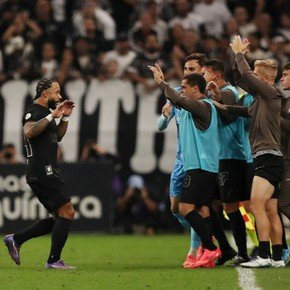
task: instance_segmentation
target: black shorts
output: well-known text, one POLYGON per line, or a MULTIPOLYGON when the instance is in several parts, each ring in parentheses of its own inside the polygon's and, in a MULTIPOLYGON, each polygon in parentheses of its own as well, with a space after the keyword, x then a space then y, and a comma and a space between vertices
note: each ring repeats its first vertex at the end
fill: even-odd
POLYGON ((220 192, 219 179, 218 173, 216 177, 214 189, 213 200, 220 200, 220 196, 221 196, 220 192))
POLYGON ((71 201, 71 199, 67 192, 67 190, 63 181, 61 178, 55 178, 46 180, 41 181, 33 182, 28 183, 34 193, 40 202, 46 209, 49 213, 52 213, 63 205, 70 201, 71 201))
POLYGON ((209 206, 212 202, 215 190, 217 174, 199 169, 192 170, 186 171, 186 175, 184 179, 182 193, 180 198, 180 202, 184 203, 195 204, 196 207, 199 208, 202 206, 209 206))
POLYGON ((250 176, 251 176, 251 166, 246 161, 242 160, 230 159, 225 160, 220 160, 219 187, 220 185, 220 197, 221 201, 225 203, 243 201, 250 199, 251 185, 252 184, 250 176))
POLYGON ((263 178, 267 180, 274 186, 275 190, 273 195, 272 198, 278 198, 279 190, 279 183, 282 181, 284 168, 284 161, 282 156, 278 156, 271 154, 265 154, 257 157, 253 159, 254 172, 254 176, 258 176, 263 178))

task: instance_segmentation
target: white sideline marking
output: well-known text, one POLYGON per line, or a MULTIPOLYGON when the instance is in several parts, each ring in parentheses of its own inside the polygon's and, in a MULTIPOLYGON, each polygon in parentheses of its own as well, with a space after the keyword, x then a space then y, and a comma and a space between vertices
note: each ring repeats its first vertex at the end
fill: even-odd
POLYGON ((251 269, 244 268, 240 267, 236 267, 237 273, 238 271, 239 285, 242 290, 261 290, 263 289, 257 286, 256 285, 256 281, 254 273, 251 269))

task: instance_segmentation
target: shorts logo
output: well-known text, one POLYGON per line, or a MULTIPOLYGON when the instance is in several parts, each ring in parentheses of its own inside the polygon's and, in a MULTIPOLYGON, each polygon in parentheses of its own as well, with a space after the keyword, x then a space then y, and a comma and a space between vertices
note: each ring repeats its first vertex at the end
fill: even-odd
POLYGON ((183 187, 186 188, 190 186, 191 182, 191 177, 188 175, 186 175, 184 179, 183 187))
POLYGON ((53 173, 52 166, 51 165, 47 165, 46 167, 45 165, 46 175, 52 175, 53 173))
POLYGON ((255 170, 257 170, 265 168, 265 166, 263 165, 261 166, 259 166, 254 169, 255 170))
POLYGON ((223 172, 219 173, 218 177, 219 181, 219 185, 221 186, 225 186, 224 185, 228 178, 228 172, 223 172))

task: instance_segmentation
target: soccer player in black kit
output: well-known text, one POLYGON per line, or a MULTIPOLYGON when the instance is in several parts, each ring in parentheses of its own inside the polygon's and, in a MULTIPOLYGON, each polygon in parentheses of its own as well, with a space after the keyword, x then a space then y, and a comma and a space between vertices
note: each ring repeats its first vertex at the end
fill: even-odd
POLYGON ((59 168, 57 164, 57 154, 58 142, 61 141, 67 130, 69 116, 71 115, 74 105, 72 101, 66 100, 61 103, 60 87, 57 82, 46 79, 37 82, 35 101, 34 104, 27 108, 24 114, 22 122, 25 141, 25 146, 27 154, 27 165, 26 176, 27 182, 38 199, 52 216, 38 221, 20 233, 11 234, 4 237, 4 242, 7 247, 11 257, 17 265, 20 265, 20 248, 24 242, 28 241, 29 239, 52 233, 50 253, 45 267, 48 269, 75 269, 75 267, 69 266, 60 258, 62 250, 66 242, 71 224, 74 217, 74 210, 71 200, 61 176, 59 168), (58 125, 55 120, 56 118, 61 118, 58 125))

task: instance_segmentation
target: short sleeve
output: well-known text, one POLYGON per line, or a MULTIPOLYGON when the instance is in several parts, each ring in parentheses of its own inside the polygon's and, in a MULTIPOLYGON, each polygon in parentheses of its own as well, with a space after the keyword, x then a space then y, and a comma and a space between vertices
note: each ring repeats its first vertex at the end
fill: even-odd
POLYGON ((35 110, 36 109, 32 107, 28 109, 27 109, 24 114, 22 120, 22 122, 23 126, 24 126, 26 122, 33 122, 38 121, 43 118, 44 118, 43 113, 39 111, 35 110))

